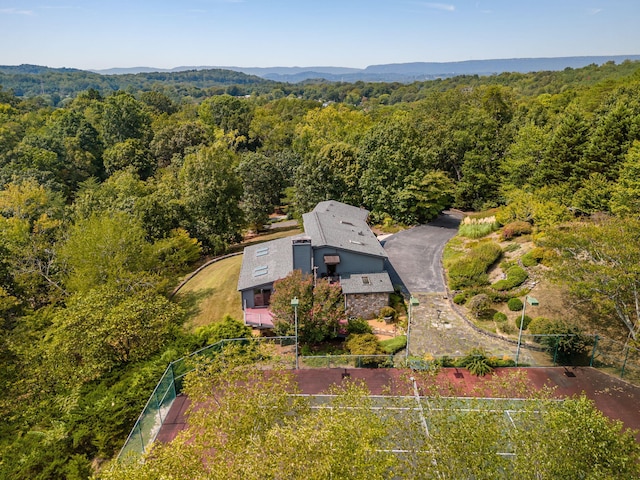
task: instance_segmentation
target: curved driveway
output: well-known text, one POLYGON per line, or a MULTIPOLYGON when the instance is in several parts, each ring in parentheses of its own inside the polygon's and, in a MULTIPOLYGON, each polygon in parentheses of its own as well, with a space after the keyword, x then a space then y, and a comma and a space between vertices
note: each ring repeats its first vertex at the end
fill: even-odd
POLYGON ((450 213, 443 213, 435 220, 425 225, 421 225, 398 233, 387 238, 384 242, 384 248, 388 256, 388 268, 393 285, 402 285, 409 294, 431 292, 445 292, 445 286, 442 271, 441 260, 444 247, 448 240, 456 235, 460 219, 450 213))
MULTIPOLYGON (((406 230, 387 238, 384 242, 384 247, 389 257, 387 267, 394 285, 402 285, 405 291, 419 300, 419 305, 414 307, 409 349, 411 355, 421 356, 428 355, 438 356, 447 355, 455 357, 464 355, 474 348, 482 348, 493 355, 515 357, 516 346, 503 340, 485 335, 476 330, 452 308, 444 281, 441 259, 444 247, 448 240, 456 235, 460 219, 450 213, 443 213, 433 222, 406 230)), ((520 352, 520 361, 524 363, 536 364, 527 349, 520 352)))

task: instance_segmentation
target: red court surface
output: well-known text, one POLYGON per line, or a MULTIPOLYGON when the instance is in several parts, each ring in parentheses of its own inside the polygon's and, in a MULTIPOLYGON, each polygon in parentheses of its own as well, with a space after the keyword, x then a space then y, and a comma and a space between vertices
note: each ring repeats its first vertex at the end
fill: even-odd
MULTIPOLYGON (((326 393, 330 386, 342 383, 345 379, 364 381, 372 394, 412 395, 414 391, 410 377, 415 378, 421 395, 428 395, 436 387, 442 396, 483 396, 522 397, 527 395, 511 390, 514 382, 500 381, 517 371, 524 376, 525 386, 530 387, 529 391, 539 390, 545 386, 553 388, 553 395, 557 397, 567 397, 583 393, 594 402, 597 408, 610 418, 620 420, 628 428, 640 431, 640 387, 635 386, 590 367, 556 367, 552 368, 522 368, 496 369, 493 375, 477 378, 464 369, 444 368, 435 376, 404 369, 357 369, 353 368, 313 369, 305 369, 294 371, 300 391, 306 394, 315 394, 326 393)), ((186 411, 190 404, 189 398, 181 394, 176 399, 156 439, 163 442, 171 441, 186 425, 186 411)), ((635 437, 640 441, 640 433, 635 437)))

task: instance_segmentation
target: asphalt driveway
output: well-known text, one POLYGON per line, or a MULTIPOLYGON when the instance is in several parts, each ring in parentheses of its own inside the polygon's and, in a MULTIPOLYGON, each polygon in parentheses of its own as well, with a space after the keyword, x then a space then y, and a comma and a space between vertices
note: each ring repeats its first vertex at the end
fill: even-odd
POLYGON ((387 238, 384 242, 384 248, 389 258, 387 267, 394 285, 402 285, 406 292, 411 294, 433 292, 442 292, 446 291, 443 276, 441 262, 444 247, 448 240, 456 235, 460 218, 451 213, 443 213, 435 220, 425 225, 421 225, 398 233, 387 238))

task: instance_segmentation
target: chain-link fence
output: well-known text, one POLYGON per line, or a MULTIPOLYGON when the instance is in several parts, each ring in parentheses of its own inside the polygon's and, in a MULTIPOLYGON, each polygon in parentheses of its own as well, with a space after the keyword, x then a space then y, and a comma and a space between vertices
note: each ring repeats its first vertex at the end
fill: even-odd
MULTIPOLYGON (((456 354, 425 358, 409 357, 408 362, 405 355, 325 355, 301 356, 295 361, 295 336, 223 340, 177 360, 169 365, 155 388, 119 454, 117 459, 123 459, 130 455, 138 456, 145 453, 158 434, 176 397, 182 392, 184 379, 195 367, 198 360, 223 356, 228 346, 271 345, 272 351, 262 352, 254 358, 256 362, 263 362, 268 369, 278 365, 286 368, 294 368, 297 364, 301 368, 398 368, 408 366, 415 369, 428 369, 439 366, 457 366, 464 357, 479 357, 478 352, 465 355, 456 354)), ((613 340, 603 336, 575 334, 567 335, 533 335, 523 334, 519 345, 514 344, 512 350, 499 352, 487 351, 483 354, 498 366, 592 366, 636 384, 640 384, 640 349, 630 344, 613 340)))
POLYGON ((223 355, 227 346, 244 346, 269 344, 274 348, 267 354, 262 353, 255 361, 264 361, 270 365, 279 364, 293 368, 295 360, 293 351, 290 347, 295 343, 295 337, 265 337, 249 339, 225 339, 196 351, 169 364, 135 423, 124 445, 118 455, 118 461, 131 457, 136 458, 145 453, 156 438, 165 420, 176 397, 182 392, 184 380, 187 374, 194 369, 198 361, 223 355))

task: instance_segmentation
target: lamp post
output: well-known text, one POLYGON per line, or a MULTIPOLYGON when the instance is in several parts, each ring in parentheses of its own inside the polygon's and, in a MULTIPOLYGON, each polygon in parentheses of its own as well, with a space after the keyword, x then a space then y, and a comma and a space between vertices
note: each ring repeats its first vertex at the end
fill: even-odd
POLYGON ((298 323, 297 310, 299 303, 298 297, 293 297, 290 302, 294 309, 294 318, 295 340, 295 369, 299 369, 298 350, 298 323))
POLYGON ((515 362, 515 366, 518 366, 519 357, 521 345, 521 340, 523 328, 525 314, 526 308, 526 304, 528 303, 532 306, 538 306, 539 304, 538 300, 533 297, 526 295, 523 304, 522 313, 519 331, 518 341, 515 362))
POLYGON ((407 327, 407 339, 405 353, 405 361, 408 361, 409 352, 410 332, 412 317, 412 307, 419 305, 419 302, 415 297, 411 296, 409 302, 408 322, 407 327))

